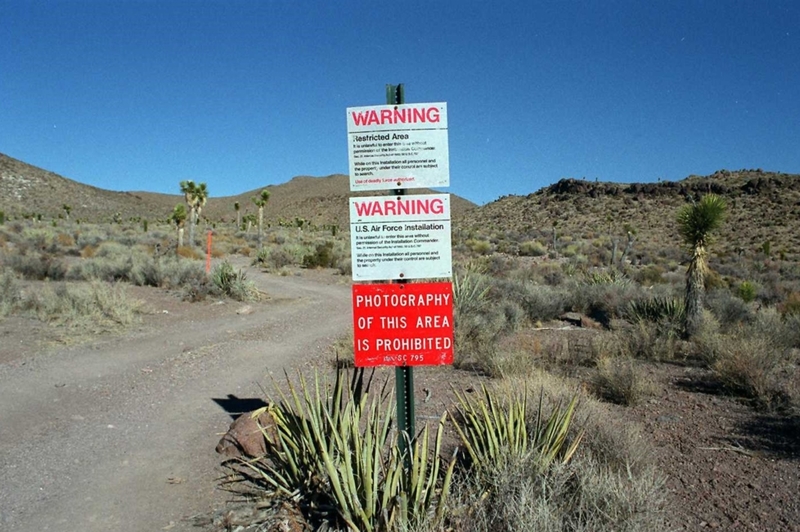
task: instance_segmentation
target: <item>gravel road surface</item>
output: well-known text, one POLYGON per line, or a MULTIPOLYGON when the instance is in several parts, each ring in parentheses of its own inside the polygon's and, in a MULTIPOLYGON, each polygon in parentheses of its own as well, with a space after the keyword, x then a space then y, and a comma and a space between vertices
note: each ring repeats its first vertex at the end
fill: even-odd
POLYGON ((350 293, 346 283, 319 282, 309 278, 272 276, 250 271, 249 275, 271 299, 253 304, 250 312, 242 312, 243 303, 230 302, 181 305, 181 310, 149 316, 141 328, 122 337, 102 339, 71 348, 64 348, 0 365, 0 531, 54 531, 58 532, 192 530, 191 516, 207 513, 224 502, 228 496, 216 488, 220 459, 213 449, 233 418, 214 398, 229 406, 227 399, 262 399, 267 374, 291 368, 323 353, 335 337, 345 332, 351 322, 350 293))

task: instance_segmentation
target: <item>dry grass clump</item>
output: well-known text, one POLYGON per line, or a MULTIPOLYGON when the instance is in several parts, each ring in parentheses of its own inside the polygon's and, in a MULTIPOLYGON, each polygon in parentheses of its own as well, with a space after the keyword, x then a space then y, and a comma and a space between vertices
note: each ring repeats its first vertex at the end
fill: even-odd
POLYGON ((760 408, 784 410, 800 404, 800 392, 796 377, 800 360, 797 349, 800 344, 799 320, 781 318, 775 309, 768 308, 757 311, 752 322, 724 333, 713 319, 707 319, 705 328, 695 340, 696 356, 711 368, 718 381, 728 392, 750 399, 760 408))
POLYGON ((593 387, 600 397, 615 403, 628 406, 639 404, 647 397, 653 395, 654 387, 652 383, 632 358, 625 357, 601 358, 597 366, 597 370, 592 381, 593 387))
MULTIPOLYGON (((459 479, 454 488, 457 503, 451 512, 453 529, 472 531, 496 530, 607 531, 646 531, 664 529, 665 482, 652 465, 647 444, 635 428, 615 420, 603 406, 585 395, 580 394, 576 413, 577 421, 570 430, 569 442, 582 432, 583 436, 573 458, 565 462, 557 461, 543 469, 532 462, 537 454, 519 455, 515 458, 484 464, 481 476, 469 476, 459 479)), ((563 381, 545 373, 539 373, 524 380, 510 379, 502 381, 494 388, 500 397, 519 398, 522 389, 540 390, 545 401, 541 415, 546 419, 560 403, 575 395, 575 390, 563 381)))
POLYGON ((142 311, 141 302, 130 299, 122 285, 93 281, 89 283, 69 284, 62 282, 28 286, 23 293, 14 275, 10 270, 5 269, 0 275, 0 317, 15 315, 31 316, 45 322, 53 323, 80 333, 97 333, 126 327, 138 321, 138 316, 142 311))

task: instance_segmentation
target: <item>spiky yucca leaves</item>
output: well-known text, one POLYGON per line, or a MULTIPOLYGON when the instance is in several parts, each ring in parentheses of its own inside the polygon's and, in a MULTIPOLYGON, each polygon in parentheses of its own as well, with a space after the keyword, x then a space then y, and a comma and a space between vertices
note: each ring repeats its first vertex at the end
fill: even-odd
POLYGON ((568 445, 568 436, 577 404, 577 394, 565 408, 560 402, 553 409, 549 417, 545 418, 543 406, 544 392, 540 393, 539 401, 534 423, 528 426, 528 411, 527 390, 519 397, 509 398, 504 402, 482 385, 482 399, 472 399, 457 392, 457 415, 452 418, 473 466, 480 476, 482 468, 496 469, 510 459, 524 457, 531 453, 536 468, 543 472, 557 459, 566 464, 573 456, 583 436, 582 430, 568 445), (461 418, 461 423, 455 418, 461 418))
POLYGON ((656 323, 664 321, 679 323, 683 322, 685 315, 685 308, 684 301, 676 298, 664 297, 655 297, 651 298, 631 301, 628 305, 625 311, 625 317, 634 322, 647 321, 656 323))
POLYGON ((211 279, 214 286, 222 293, 238 301, 250 301, 258 299, 259 294, 255 284, 251 281, 247 280, 246 273, 242 270, 235 270, 231 263, 226 260, 215 266, 211 273, 211 279))
POLYGON ((267 451, 265 456, 257 460, 241 461, 239 471, 246 468, 245 476, 258 483, 269 494, 292 498, 308 513, 318 518, 337 518, 352 531, 393 530, 439 521, 443 518, 455 459, 446 469, 441 480, 442 465, 440 456, 444 417, 440 421, 431 457, 427 426, 409 447, 412 451, 410 471, 403 470, 404 459, 391 436, 394 417, 393 395, 385 389, 371 396, 369 381, 364 387, 363 370, 357 370, 348 388, 343 370, 338 372, 333 388, 322 384, 316 375, 312 384, 301 376, 298 388, 287 378, 289 393, 285 394, 278 389, 281 400, 254 414, 270 413, 275 428, 263 428, 267 451))
POLYGON ((472 313, 482 311, 488 303, 488 294, 491 288, 485 277, 480 273, 469 271, 462 274, 455 274, 453 280, 453 287, 454 313, 456 318, 472 313))
POLYGON ((707 247, 710 242, 711 234, 720 227, 725 218, 726 204, 722 198, 713 194, 708 194, 696 203, 684 206, 678 213, 677 219, 679 233, 691 254, 690 260, 686 275, 685 304, 686 308, 684 334, 687 339, 695 336, 702 326, 702 315, 705 278, 708 272, 708 254, 707 247))

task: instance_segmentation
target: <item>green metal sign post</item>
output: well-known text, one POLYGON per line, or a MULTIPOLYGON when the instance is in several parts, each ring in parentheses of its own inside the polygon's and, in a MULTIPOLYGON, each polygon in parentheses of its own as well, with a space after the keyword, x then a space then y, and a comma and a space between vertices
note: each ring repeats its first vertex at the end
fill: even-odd
MULTIPOLYGON (((411 459, 409 450, 409 446, 415 435, 414 381, 413 374, 413 367, 407 366, 397 366, 395 369, 397 402, 398 438, 399 451, 406 457, 405 462, 406 469, 410 470, 411 459)), ((405 103, 404 88, 402 84, 394 85, 386 84, 386 105, 399 105, 405 103)), ((405 189, 395 189, 394 195, 405 195, 405 189)), ((406 280, 398 280, 397 283, 404 283, 406 280)))

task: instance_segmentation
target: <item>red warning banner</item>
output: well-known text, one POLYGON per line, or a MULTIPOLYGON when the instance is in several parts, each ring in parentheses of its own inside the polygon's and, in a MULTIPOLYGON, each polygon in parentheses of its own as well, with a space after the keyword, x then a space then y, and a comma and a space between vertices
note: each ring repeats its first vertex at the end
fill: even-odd
POLYGON ((359 367, 378 366, 412 366, 453 364, 453 299, 452 282, 438 282, 434 283, 421 283, 353 285, 352 290, 353 305, 355 366, 359 367))

